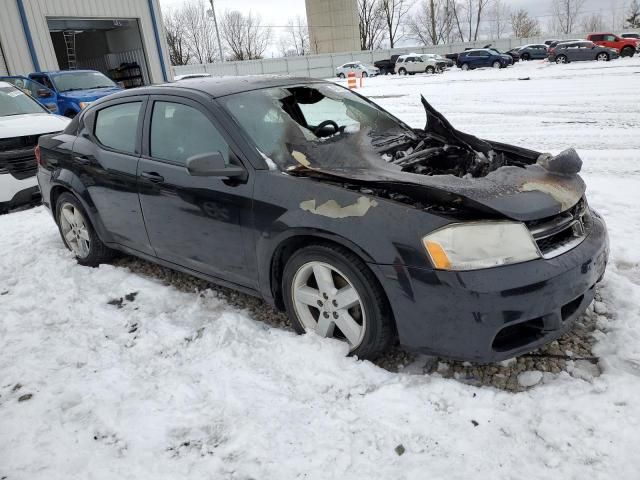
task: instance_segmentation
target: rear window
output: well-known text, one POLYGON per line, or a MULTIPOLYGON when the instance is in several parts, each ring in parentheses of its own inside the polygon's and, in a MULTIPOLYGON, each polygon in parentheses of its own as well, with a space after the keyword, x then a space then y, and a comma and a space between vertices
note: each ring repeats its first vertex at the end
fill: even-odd
POLYGON ((111 106, 98 111, 95 123, 95 135, 102 145, 117 150, 128 153, 135 153, 136 141, 137 136, 139 115, 142 102, 138 102, 124 103, 111 106))

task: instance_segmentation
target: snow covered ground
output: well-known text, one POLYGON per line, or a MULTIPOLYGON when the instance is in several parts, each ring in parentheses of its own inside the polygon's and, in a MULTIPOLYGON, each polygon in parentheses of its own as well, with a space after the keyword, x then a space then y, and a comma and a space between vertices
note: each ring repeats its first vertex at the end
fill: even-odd
POLYGON ((369 78, 361 91, 417 128, 425 121, 418 94, 422 93, 460 129, 488 138, 553 152, 575 145, 582 155, 590 203, 605 216, 611 233, 611 261, 601 292, 605 305, 600 305, 596 346, 603 374, 595 378, 545 373, 540 383, 517 395, 487 387, 474 387, 433 374, 391 373, 370 363, 344 357, 346 349, 336 341, 302 336, 257 322, 213 292, 185 293, 111 264, 94 269, 77 266, 63 246, 49 213, 41 207, 0 217, 0 479, 279 479, 486 479, 639 479, 640 471, 640 207, 640 58, 609 62, 556 66, 533 61, 504 70, 453 71, 437 76, 369 78))

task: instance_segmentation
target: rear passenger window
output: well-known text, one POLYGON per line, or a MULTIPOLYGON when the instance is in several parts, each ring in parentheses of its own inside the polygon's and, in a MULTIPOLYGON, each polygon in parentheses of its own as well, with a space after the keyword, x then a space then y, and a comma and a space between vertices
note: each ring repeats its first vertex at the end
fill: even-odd
POLYGON ((117 150, 128 153, 135 153, 136 141, 137 136, 139 115, 142 102, 139 101, 111 106, 98 111, 95 123, 95 135, 102 145, 117 150))
POLYGON ((196 109, 186 105, 170 102, 155 101, 154 105, 151 124, 150 152, 152 157, 171 161, 185 165, 187 159, 197 154, 220 152, 225 159, 225 163, 229 164, 229 147, 222 136, 207 117, 196 109))

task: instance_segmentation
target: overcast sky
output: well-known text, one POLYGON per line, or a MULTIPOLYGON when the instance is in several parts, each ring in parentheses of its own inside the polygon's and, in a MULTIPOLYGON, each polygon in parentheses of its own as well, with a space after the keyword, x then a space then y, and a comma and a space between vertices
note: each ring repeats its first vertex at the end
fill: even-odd
MULTIPOLYGON (((286 23, 287 18, 299 15, 306 16, 304 0, 215 0, 216 10, 236 9, 246 12, 250 10, 260 14, 266 22, 272 25, 282 25, 286 23)), ((503 0, 514 9, 522 7, 526 8, 532 16, 540 17, 540 21, 544 24, 550 11, 552 0, 503 0)), ((584 10, 591 12, 602 12, 607 14, 613 9, 620 11, 626 10, 631 0, 586 0, 584 10)), ((160 0, 161 7, 177 7, 189 0, 160 0)))

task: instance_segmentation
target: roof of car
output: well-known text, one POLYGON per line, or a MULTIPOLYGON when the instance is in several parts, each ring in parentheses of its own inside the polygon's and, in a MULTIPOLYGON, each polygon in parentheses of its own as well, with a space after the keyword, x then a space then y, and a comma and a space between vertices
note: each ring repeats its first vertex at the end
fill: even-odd
POLYGON ((145 94, 145 90, 152 90, 160 88, 183 89, 200 91, 215 97, 220 97, 237 93, 267 88, 292 85, 304 83, 329 83, 323 80, 304 77, 295 77, 279 75, 255 75, 253 76, 241 76, 206 77, 189 79, 189 82, 172 83, 168 83, 137 88, 124 91, 133 94, 145 94))
POLYGON ((83 73, 102 73, 98 71, 90 69, 78 69, 76 70, 67 70, 49 71, 45 71, 33 72, 36 74, 50 74, 57 75, 62 74, 83 73))

